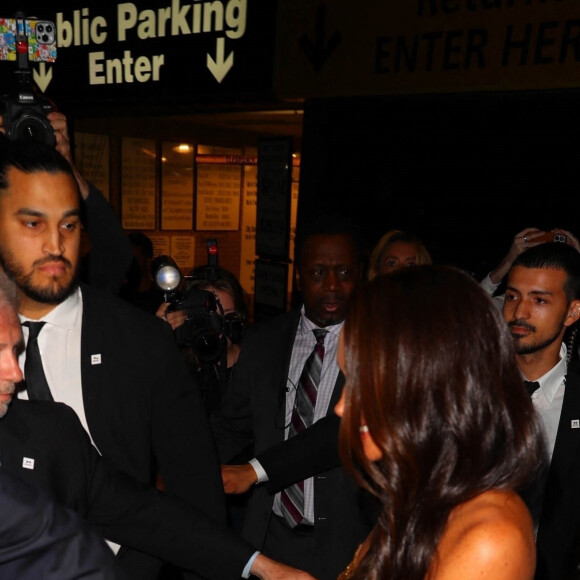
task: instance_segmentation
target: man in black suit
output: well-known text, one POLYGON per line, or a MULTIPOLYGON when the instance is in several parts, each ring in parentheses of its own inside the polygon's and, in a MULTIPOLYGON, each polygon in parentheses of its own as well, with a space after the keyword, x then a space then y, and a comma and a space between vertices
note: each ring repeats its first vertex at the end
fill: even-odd
MULTIPOLYGON (((172 331, 162 320, 141 311, 112 295, 77 282, 81 223, 79 193, 71 166, 55 149, 40 143, 10 141, 0 154, 0 266, 19 287, 21 321, 45 321, 38 340, 45 373, 53 400, 66 402, 76 411, 100 453, 118 469, 144 483, 154 483, 159 475, 166 488, 216 520, 226 524, 225 504, 217 454, 199 391, 175 344, 172 331)), ((156 579, 162 562, 121 547, 118 556, 128 575, 139 580, 156 579)), ((23 369, 26 356, 23 352, 20 363, 23 369)))
POLYGON ((0 503, 3 507, 0 522, 0 577, 7 579, 30 580, 125 580, 124 576, 113 554, 101 537, 83 520, 75 513, 57 503, 46 493, 34 486, 25 484, 2 469, 0 473, 0 503))
MULTIPOLYGON (((253 444, 257 456, 287 439, 302 370, 316 343, 315 333, 319 328, 328 331, 324 339, 324 353, 312 424, 305 430, 315 429, 319 420, 334 413, 333 409, 341 394, 344 379, 336 363, 337 338, 343 323, 348 298, 360 279, 360 253, 356 233, 346 220, 334 216, 327 218, 319 217, 296 234, 296 280, 303 299, 303 307, 280 315, 250 330, 245 337, 241 353, 220 410, 210 417, 222 463, 228 463, 248 445, 253 444)), ((305 570, 321 580, 335 579, 351 559, 356 548, 369 531, 370 526, 361 509, 358 489, 340 466, 318 474, 311 480, 304 483, 304 512, 297 526, 286 519, 283 497, 279 494, 272 495, 263 484, 255 488, 249 502, 243 530, 244 537, 274 559, 305 570)), ((269 475, 267 465, 260 465, 253 459, 254 468, 261 472, 263 482, 269 475)))
POLYGON ((550 460, 548 472, 539 477, 535 485, 524 493, 537 527, 537 553, 536 580, 572 580, 576 578, 577 556, 576 552, 580 538, 580 407, 580 370, 577 363, 567 361, 568 353, 564 338, 567 329, 575 325, 580 317, 580 255, 573 245, 556 242, 539 244, 523 252, 514 260, 507 275, 503 314, 514 340, 517 362, 525 380, 536 383, 532 395, 532 401, 544 424, 550 460))
MULTIPOLYGON (((17 358, 23 344, 17 309, 16 288, 0 271, 0 440, 1 474, 9 473, 25 485, 33 484, 51 493, 54 499, 81 515, 99 528, 103 535, 123 544, 167 560, 176 565, 216 580, 233 580, 253 574, 261 578, 301 578, 313 580, 311 576, 278 564, 260 554, 225 526, 214 521, 202 512, 176 497, 160 492, 154 487, 141 484, 115 469, 98 454, 73 410, 64 404, 47 401, 11 400, 17 385, 23 378, 17 358)), ((45 560, 42 551, 25 553, 18 542, 44 546, 47 540, 38 540, 39 531, 25 526, 16 543, 8 540, 0 544, 0 554, 9 559, 8 552, 16 559, 27 555, 26 565, 35 570, 45 560)), ((20 507, 7 502, 3 507, 3 518, 8 522, 17 518, 20 507)), ((65 572, 67 563, 54 563, 65 572)), ((48 516, 52 513, 48 507, 41 512, 48 516)), ((55 541, 59 538, 57 526, 54 537, 55 541)), ((56 545, 55 555, 63 549, 56 545)), ((54 522, 61 525, 62 516, 54 522)), ((71 542, 76 540, 71 532, 71 542)))

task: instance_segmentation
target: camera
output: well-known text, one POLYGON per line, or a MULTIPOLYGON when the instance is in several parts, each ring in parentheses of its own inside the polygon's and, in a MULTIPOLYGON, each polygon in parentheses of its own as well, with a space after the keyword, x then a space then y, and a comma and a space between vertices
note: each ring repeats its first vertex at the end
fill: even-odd
POLYGON ((199 289, 191 289, 182 298, 171 305, 168 310, 183 310, 186 315, 186 321, 183 326, 178 328, 178 341, 182 346, 191 347, 196 358, 201 362, 217 362, 225 352, 227 348, 225 331, 226 326, 223 314, 223 309, 218 299, 213 292, 199 289))
MULTIPOLYGON (((181 289, 183 280, 180 269, 170 256, 162 255, 154 259, 151 266, 154 282, 164 294, 164 301, 171 303, 166 312, 181 310, 186 314, 186 322, 175 330, 177 343, 182 347, 190 347, 199 363, 213 363, 219 361, 227 352, 227 339, 234 343, 242 342, 244 323, 237 314, 233 313, 225 315, 218 297, 211 291, 198 288, 181 289)), ((206 279, 211 282, 217 265, 217 246, 208 246, 209 263, 206 268, 207 274, 206 279)))
POLYGON ((22 80, 19 84, 17 91, 0 99, 0 113, 3 118, 6 137, 11 140, 20 139, 31 139, 46 143, 52 146, 56 145, 56 140, 53 128, 46 115, 52 111, 52 107, 49 101, 36 95, 33 89, 32 84, 22 80))

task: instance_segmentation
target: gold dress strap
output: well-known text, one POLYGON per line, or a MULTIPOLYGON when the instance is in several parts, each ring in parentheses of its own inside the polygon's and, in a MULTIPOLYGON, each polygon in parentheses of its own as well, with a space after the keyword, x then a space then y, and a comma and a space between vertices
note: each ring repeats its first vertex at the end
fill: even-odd
POLYGON ((353 576, 359 562, 362 557, 366 551, 366 548, 363 552, 363 546, 365 546, 365 543, 361 543, 358 547, 351 561, 344 570, 338 577, 337 580, 350 580, 353 576))

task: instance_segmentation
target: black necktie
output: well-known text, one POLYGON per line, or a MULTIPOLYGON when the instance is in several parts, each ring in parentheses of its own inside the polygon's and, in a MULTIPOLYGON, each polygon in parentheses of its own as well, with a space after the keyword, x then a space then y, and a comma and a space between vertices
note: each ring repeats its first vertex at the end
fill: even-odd
POLYGON ((528 393, 531 397, 534 392, 538 389, 540 388, 540 386, 539 382, 535 381, 530 381, 524 380, 524 384, 528 393))
POLYGON ((29 335, 26 348, 26 356, 24 370, 24 377, 29 399, 44 400, 53 400, 47 380, 44 372, 40 353, 37 340, 38 335, 46 322, 37 322, 27 321, 22 324, 29 328, 29 335))
MULTIPOLYGON (((317 341, 314 349, 306 361, 296 390, 295 401, 288 436, 290 437, 307 428, 312 424, 316 402, 318 386, 320 381, 321 371, 324 355, 324 339, 328 331, 323 329, 313 329, 317 341)), ((300 481, 281 491, 282 512, 286 521, 292 528, 301 523, 304 515, 304 481, 300 481)))

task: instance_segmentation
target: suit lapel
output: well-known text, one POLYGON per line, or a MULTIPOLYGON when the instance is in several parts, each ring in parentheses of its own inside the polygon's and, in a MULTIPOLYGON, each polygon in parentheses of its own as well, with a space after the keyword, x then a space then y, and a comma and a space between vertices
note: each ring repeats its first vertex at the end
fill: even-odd
MULTIPOLYGON (((285 353, 285 360, 283 365, 281 365, 281 388, 277 390, 276 416, 275 425, 284 425, 285 421, 285 412, 287 391, 289 372, 293 347, 300 318, 300 311, 294 309, 287 319, 288 323, 285 329, 281 333, 283 340, 278 352, 285 353)), ((281 442, 284 438, 284 430, 277 429, 276 434, 281 442)))
POLYGON ((554 450, 550 464, 541 511, 540 521, 537 536, 537 557, 536 580, 568 578, 574 564, 574 553, 578 524, 578 512, 580 508, 580 463, 578 459, 580 452, 580 375, 573 365, 568 365, 563 403, 554 450))
POLYGON ((558 426, 557 436, 550 467, 550 479, 552 479, 552 472, 557 473, 559 477, 566 477, 568 470, 576 463, 580 450, 580 375, 575 368, 569 368, 566 380, 566 384, 560 420, 558 426))
POLYGON ((22 479, 30 481, 34 481, 34 475, 31 469, 30 461, 36 459, 33 457, 26 457, 31 451, 26 452, 27 445, 32 434, 32 430, 24 418, 26 415, 20 412, 21 407, 30 404, 26 401, 13 400, 6 415, 0 421, 0 469, 4 469, 22 479))
POLYGON ((104 335, 102 331, 102 319, 98 302, 94 301, 90 290, 85 285, 81 285, 83 301, 83 310, 81 334, 81 375, 84 411, 94 441, 99 440, 99 429, 100 425, 99 416, 101 390, 100 386, 103 380, 104 367, 106 361, 103 355, 104 347, 104 335))

